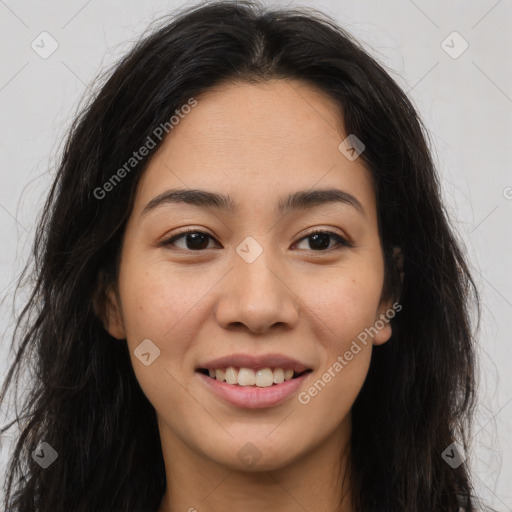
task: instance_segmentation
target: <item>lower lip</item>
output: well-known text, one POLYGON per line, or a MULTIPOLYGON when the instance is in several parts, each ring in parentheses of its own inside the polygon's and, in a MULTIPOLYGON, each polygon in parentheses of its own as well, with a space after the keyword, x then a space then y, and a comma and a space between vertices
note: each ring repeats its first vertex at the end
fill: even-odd
POLYGON ((222 399, 235 406, 250 409, 272 407, 281 403, 295 393, 305 380, 310 372, 305 373, 298 377, 284 382, 267 387, 246 386, 232 385, 212 378, 200 372, 195 372, 208 387, 212 392, 222 399))

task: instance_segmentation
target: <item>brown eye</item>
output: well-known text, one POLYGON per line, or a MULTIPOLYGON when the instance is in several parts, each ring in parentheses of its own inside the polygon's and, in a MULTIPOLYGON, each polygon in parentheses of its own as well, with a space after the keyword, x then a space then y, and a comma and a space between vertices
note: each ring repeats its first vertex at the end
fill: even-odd
POLYGON ((347 247, 353 247, 347 240, 340 236, 334 233, 326 231, 317 231, 306 236, 301 239, 301 241, 309 239, 309 248, 306 248, 306 250, 322 251, 333 248, 333 246, 330 245, 332 240, 336 241, 338 246, 339 245, 347 247))
POLYGON ((175 245, 176 241, 183 238, 185 241, 185 247, 181 246, 177 246, 178 248, 186 250, 196 251, 206 249, 208 248, 208 243, 210 239, 213 240, 211 236, 203 232, 195 230, 188 230, 188 231, 175 235, 168 240, 164 241, 162 245, 166 246, 171 245, 175 245))

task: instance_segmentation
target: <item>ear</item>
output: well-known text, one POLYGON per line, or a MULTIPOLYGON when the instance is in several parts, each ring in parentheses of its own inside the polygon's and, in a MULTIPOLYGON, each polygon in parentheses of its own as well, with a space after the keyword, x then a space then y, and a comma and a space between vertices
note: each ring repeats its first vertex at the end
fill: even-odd
POLYGON ((400 291, 397 297, 381 303, 376 317, 374 327, 378 332, 373 336, 373 345, 380 345, 388 341, 392 334, 391 319, 402 309, 402 305, 398 301, 402 287, 404 278, 403 265, 403 254, 401 248, 395 245, 392 256, 395 263, 396 272, 400 277, 400 291))
POLYGON ((95 315, 99 318, 107 332, 115 338, 121 340, 126 338, 126 333, 121 308, 120 299, 111 281, 106 278, 106 275, 102 268, 98 275, 96 288, 93 294, 93 307, 95 315))

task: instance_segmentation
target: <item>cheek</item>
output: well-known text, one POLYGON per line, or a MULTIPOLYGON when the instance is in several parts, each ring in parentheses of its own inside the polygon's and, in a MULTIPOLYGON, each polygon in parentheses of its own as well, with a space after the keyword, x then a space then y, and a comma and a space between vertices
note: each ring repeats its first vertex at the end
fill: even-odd
POLYGON ((316 288, 309 288, 309 293, 304 291, 304 296, 308 298, 307 308, 309 318, 308 322, 315 328, 314 336, 323 346, 321 367, 314 381, 310 381, 300 403, 311 406, 311 412, 318 408, 318 414, 330 407, 336 417, 333 424, 341 420, 350 409, 365 380, 367 374, 372 352, 372 340, 369 329, 376 321, 382 282, 382 276, 376 267, 361 267, 357 271, 338 273, 336 277, 316 288), (315 293, 310 292, 315 289, 315 293))
POLYGON ((205 286, 201 287, 190 283, 186 286, 183 279, 169 272, 164 273, 158 266, 141 268, 127 266, 124 272, 120 276, 120 283, 124 321, 132 366, 137 380, 144 393, 155 409, 165 415, 166 411, 183 410, 190 406, 190 395, 184 390, 181 373, 188 365, 187 352, 193 342, 198 336, 198 315, 202 314, 200 297, 209 289, 205 286), (149 352, 150 364, 146 365, 144 359, 141 355, 149 352), (142 352, 143 342, 149 347, 142 352))
MULTIPOLYGON (((122 307, 128 347, 133 368, 138 381, 147 396, 155 404, 163 390, 169 399, 174 393, 169 394, 170 389, 179 389, 180 373, 188 363, 187 352, 193 342, 198 336, 199 323, 197 315, 202 315, 203 304, 200 299, 209 290, 208 286, 190 281, 176 273, 165 271, 165 265, 127 265, 120 273, 120 291, 122 299, 122 307), (138 357, 143 353, 140 349, 143 343, 148 345, 150 354, 149 359, 151 363, 145 366, 144 358, 138 357)), ((179 401, 180 396, 174 398, 179 401)))
POLYGON ((318 340, 323 340, 330 352, 344 352, 350 347, 351 341, 357 339, 358 335, 374 324, 378 317, 378 309, 382 286, 383 276, 379 271, 378 266, 362 266, 350 272, 348 270, 334 274, 320 286, 312 287, 310 282, 305 288, 303 296, 307 298, 307 308, 312 311, 311 321, 318 329, 316 336, 318 340), (315 323, 314 317, 319 318, 315 323))
POLYGON ((155 262, 143 265, 126 265, 120 276, 120 288, 125 326, 127 330, 129 342, 136 343, 139 338, 149 338, 162 343, 175 338, 175 333, 183 331, 187 315, 195 314, 194 306, 208 289, 205 283, 187 277, 186 273, 174 271, 167 266, 155 262))

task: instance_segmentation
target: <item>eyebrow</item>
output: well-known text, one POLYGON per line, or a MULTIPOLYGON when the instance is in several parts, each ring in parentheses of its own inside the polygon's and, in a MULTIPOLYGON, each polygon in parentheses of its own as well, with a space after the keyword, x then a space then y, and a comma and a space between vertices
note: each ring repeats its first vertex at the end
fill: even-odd
MULTIPOLYGON (((153 210, 164 205, 184 203, 203 208, 221 210, 232 214, 236 212, 237 205, 230 196, 218 193, 197 189, 169 189, 155 197, 147 203, 141 213, 142 217, 153 210)), ((339 203, 350 205, 366 217, 365 210, 357 198, 347 192, 334 188, 318 189, 298 191, 280 199, 276 209, 278 214, 284 215, 292 211, 310 209, 324 204, 339 203)))

